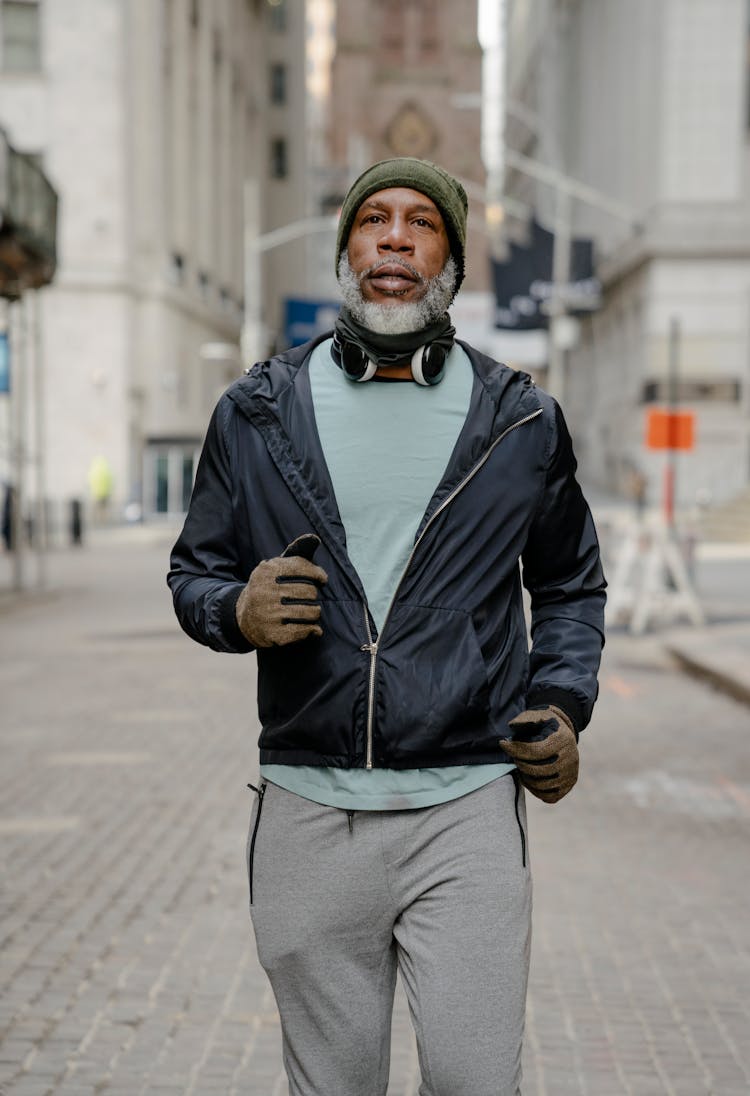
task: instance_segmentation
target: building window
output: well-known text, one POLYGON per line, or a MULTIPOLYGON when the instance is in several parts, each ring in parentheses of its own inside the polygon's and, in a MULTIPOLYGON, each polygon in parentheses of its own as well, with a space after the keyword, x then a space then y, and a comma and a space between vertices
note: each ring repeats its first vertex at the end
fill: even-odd
POLYGON ((405 16, 403 0, 385 0, 382 6, 381 25, 381 49, 387 63, 398 64, 403 60, 405 31, 404 14, 405 16))
POLYGON ((440 41, 439 24, 438 26, 439 15, 436 0, 422 0, 421 9, 421 26, 419 47, 422 60, 427 63, 435 61, 439 55, 440 41))
POLYGON ((154 484, 155 488, 155 510, 159 513, 167 513, 169 508, 169 462, 167 453, 160 453, 156 455, 154 484))
POLYGON ((267 0, 270 28, 277 32, 284 32, 287 28, 287 15, 286 0, 267 0))
POLYGON ((183 512, 187 511, 191 497, 194 477, 194 457, 192 453, 182 455, 182 475, 181 508, 183 512))
POLYGON ((38 0, 4 0, 0 5, 0 32, 2 39, 2 69, 11 72, 37 72, 41 67, 41 40, 40 7, 38 0))
POLYGON ((287 142, 285 138, 275 138, 271 140, 270 151, 270 174, 272 178, 277 179, 287 178, 288 172, 288 163, 287 142))
POLYGON ((284 105, 287 100, 287 72, 286 65, 282 63, 273 63, 270 68, 270 100, 273 105, 284 105))

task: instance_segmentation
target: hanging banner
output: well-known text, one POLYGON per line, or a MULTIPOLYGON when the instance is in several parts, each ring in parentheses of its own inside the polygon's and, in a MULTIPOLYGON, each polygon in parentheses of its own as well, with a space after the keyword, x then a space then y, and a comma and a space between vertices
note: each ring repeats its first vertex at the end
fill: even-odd
MULTIPOLYGON (((511 242, 509 258, 503 262, 493 259, 491 263, 496 305, 494 326, 501 329, 516 330, 548 329, 550 317, 550 302, 554 293, 553 266, 554 235, 533 219, 530 226, 530 243, 527 248, 511 242)), ((595 310, 601 304, 601 286, 594 274, 593 241, 585 239, 571 241, 569 280, 561 286, 561 294, 567 315, 575 315, 595 310)))

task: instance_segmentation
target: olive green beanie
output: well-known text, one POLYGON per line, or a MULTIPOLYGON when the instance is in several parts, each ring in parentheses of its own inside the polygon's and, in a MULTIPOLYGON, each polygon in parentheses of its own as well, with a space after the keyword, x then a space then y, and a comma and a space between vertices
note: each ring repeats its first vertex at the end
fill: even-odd
POLYGON ((457 290, 464 278, 466 230, 468 203, 466 192, 460 182, 432 162, 408 157, 383 160, 366 169, 353 183, 344 199, 339 220, 336 248, 336 266, 338 271, 339 257, 345 248, 357 212, 362 202, 378 191, 395 187, 403 187, 419 191, 431 199, 439 209, 445 225, 451 249, 457 268, 457 290))

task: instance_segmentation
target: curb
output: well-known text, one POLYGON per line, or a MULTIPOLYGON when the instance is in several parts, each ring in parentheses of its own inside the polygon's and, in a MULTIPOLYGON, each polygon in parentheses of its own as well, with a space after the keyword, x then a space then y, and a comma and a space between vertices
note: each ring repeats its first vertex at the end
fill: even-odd
POLYGON ((665 649, 671 657, 675 660, 682 671, 702 679, 719 691, 746 705, 750 706, 750 685, 743 683, 736 678, 711 665, 702 662, 687 654, 679 648, 666 645, 665 649))

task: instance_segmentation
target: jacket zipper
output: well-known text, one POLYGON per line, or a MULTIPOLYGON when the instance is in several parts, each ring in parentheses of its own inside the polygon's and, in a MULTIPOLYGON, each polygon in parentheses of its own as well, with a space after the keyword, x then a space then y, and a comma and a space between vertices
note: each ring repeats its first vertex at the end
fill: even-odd
POLYGON ((400 587, 410 566, 417 548, 431 525, 474 477, 487 461, 496 447, 509 433, 533 420, 543 413, 542 407, 507 427, 496 439, 464 478, 444 500, 431 516, 413 546, 397 583, 389 605, 377 640, 373 641, 369 620, 367 603, 363 602, 368 642, 359 649, 370 654, 367 727, 366 732, 366 769, 373 769, 373 747, 374 701, 378 648, 400 587))
POLYGON ((368 638, 368 642, 359 649, 370 654, 368 697, 368 709, 366 735, 366 766, 368 770, 373 768, 373 733, 374 711, 374 701, 376 662, 378 647, 378 642, 373 640, 369 620, 369 613, 367 603, 363 602, 365 625, 368 638))

